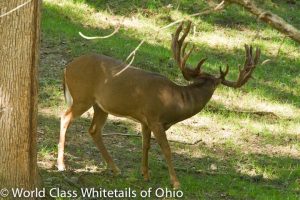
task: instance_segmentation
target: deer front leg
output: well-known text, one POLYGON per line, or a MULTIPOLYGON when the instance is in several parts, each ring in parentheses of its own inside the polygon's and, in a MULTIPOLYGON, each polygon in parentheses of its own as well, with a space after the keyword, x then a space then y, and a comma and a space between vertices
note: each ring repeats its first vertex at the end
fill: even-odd
POLYGON ((166 160, 169 172, 171 183, 174 189, 179 189, 180 185, 175 172, 174 167, 172 163, 172 157, 170 147, 167 140, 165 131, 161 125, 160 125, 152 127, 152 130, 156 139, 156 140, 160 146, 166 160))
POLYGON ((142 163, 142 168, 141 170, 145 181, 148 181, 149 179, 148 161, 148 154, 150 147, 151 131, 148 127, 147 125, 142 124, 143 143, 142 150, 143 148, 142 163))
POLYGON ((91 126, 90 127, 89 132, 94 142, 95 143, 104 159, 115 175, 119 175, 121 173, 120 169, 116 166, 112 158, 108 152, 103 142, 102 135, 102 129, 106 121, 108 114, 103 111, 99 106, 95 105, 93 106, 94 110, 94 115, 91 126))

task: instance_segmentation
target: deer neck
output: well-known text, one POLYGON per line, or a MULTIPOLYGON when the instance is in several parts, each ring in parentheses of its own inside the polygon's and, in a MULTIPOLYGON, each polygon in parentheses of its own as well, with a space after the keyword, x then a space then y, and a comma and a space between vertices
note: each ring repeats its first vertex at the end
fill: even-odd
POLYGON ((188 86, 183 86, 180 91, 181 95, 181 100, 183 107, 182 111, 184 116, 187 118, 192 116, 196 114, 200 111, 201 111, 211 98, 216 88, 214 83, 209 81, 205 81, 205 82, 198 83, 194 83, 188 86))
POLYGON ((205 81, 200 83, 200 82, 196 83, 186 86, 176 86, 171 94, 172 94, 172 100, 172 104, 169 108, 168 113, 165 117, 164 122, 165 120, 165 128, 166 130, 174 124, 180 121, 187 119, 201 111, 211 98, 215 90, 216 86, 213 82, 205 81))

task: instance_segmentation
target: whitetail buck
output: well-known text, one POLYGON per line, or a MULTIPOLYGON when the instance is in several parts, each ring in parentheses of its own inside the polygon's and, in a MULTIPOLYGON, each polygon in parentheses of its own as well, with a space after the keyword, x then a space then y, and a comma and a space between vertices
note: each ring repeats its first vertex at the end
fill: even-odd
POLYGON ((173 36, 172 43, 172 50, 174 58, 186 80, 192 81, 192 84, 185 86, 180 86, 169 80, 165 77, 155 73, 145 71, 141 69, 130 67, 120 74, 115 76, 120 71, 127 65, 113 58, 102 55, 87 55, 81 56, 73 61, 66 67, 64 77, 64 84, 66 100, 70 107, 66 111, 61 118, 61 125, 58 155, 58 170, 65 170, 63 154, 64 154, 65 133, 70 124, 73 119, 80 116, 91 107, 93 106, 94 112, 92 123, 89 129, 90 134, 105 160, 115 174, 121 173, 104 146, 101 133, 108 115, 109 114, 131 118, 141 123, 143 140, 142 173, 145 180, 149 180, 148 163, 148 153, 150 146, 150 141, 151 131, 154 135, 156 140, 160 146, 166 160, 172 185, 175 188, 179 188, 179 183, 171 159, 171 151, 167 140, 165 131, 175 124, 196 114, 203 109, 203 108, 211 98, 217 86, 221 84, 231 87, 236 88, 243 86, 249 79, 258 62, 260 55, 260 50, 256 49, 255 56, 253 56, 252 47, 245 46, 246 54, 246 58, 243 69, 240 67, 238 79, 236 82, 225 80, 228 70, 228 64, 224 72, 220 67, 220 75, 216 77, 202 71, 201 67, 205 60, 201 60, 195 69, 186 66, 186 62, 193 49, 193 48, 186 54, 185 51, 187 45, 183 43, 190 30, 191 24, 189 21, 180 39, 179 38, 183 28, 183 23, 180 24, 173 36))

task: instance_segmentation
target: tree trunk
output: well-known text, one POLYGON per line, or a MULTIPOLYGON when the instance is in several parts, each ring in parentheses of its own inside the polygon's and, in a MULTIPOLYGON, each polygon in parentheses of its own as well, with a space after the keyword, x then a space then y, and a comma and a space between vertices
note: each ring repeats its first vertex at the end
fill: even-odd
POLYGON ((280 17, 268 11, 265 11, 259 8, 250 0, 226 0, 226 2, 234 3, 239 5, 245 8, 246 9, 261 20, 271 25, 271 26, 292 39, 297 42, 300 43, 300 31, 280 17))
POLYGON ((40 26, 40 0, 33 0, 29 2, 22 0, 0 0, 0 35, 0 189, 5 188, 9 189, 14 188, 34 189, 38 186, 37 177, 38 177, 37 166, 36 137, 37 127, 37 67, 38 63, 40 26), (25 2, 28 2, 23 6, 7 15, 1 16, 25 2))

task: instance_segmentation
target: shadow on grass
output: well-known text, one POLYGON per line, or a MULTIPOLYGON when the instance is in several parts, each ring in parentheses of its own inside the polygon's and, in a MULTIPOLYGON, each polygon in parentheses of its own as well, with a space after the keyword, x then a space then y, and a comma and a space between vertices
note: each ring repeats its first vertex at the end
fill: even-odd
POLYGON ((277 115, 272 112, 261 112, 257 111, 245 110, 231 109, 224 106, 223 104, 215 102, 216 101, 210 101, 208 105, 204 108, 204 111, 206 111, 221 115, 225 117, 234 116, 239 116, 239 119, 250 119, 256 122, 261 122, 276 123, 279 118, 277 115))
MULTIPOLYGON (((234 147, 229 147, 219 144, 209 147, 204 143, 197 145, 188 145, 169 142, 173 151, 173 162, 182 185, 182 190, 184 194, 184 199, 278 199, 297 199, 300 194, 299 185, 300 167, 299 169, 300 160, 282 156, 272 157, 264 153, 258 154, 249 154, 235 150, 234 147), (256 175, 250 175, 240 170, 247 168, 249 173, 255 171, 256 175), (195 153, 181 153, 184 149, 195 153)), ((79 194, 80 188, 113 189, 123 190, 130 188, 139 192, 151 188, 170 188, 168 173, 165 162, 159 147, 155 141, 151 140, 150 160, 151 182, 144 182, 140 174, 141 146, 141 138, 135 137, 113 136, 104 136, 105 143, 116 163, 122 171, 122 175, 115 177, 106 169, 105 164, 95 146, 87 133, 90 121, 86 119, 80 119, 72 125, 68 131, 66 140, 67 144, 65 151, 68 170, 64 172, 57 172, 55 166, 56 150, 52 148, 57 144, 59 128, 59 119, 52 116, 39 115, 39 123, 38 148, 40 173, 45 187, 49 190, 55 187, 65 190, 77 190, 79 194), (48 148, 47 152, 40 152, 46 148, 48 148), (48 162, 53 164, 44 165, 48 162)), ((126 125, 128 130, 123 129, 123 133, 136 130, 121 121, 110 120, 103 132, 119 132, 126 125)))
MULTIPOLYGON (((41 103, 48 101, 51 92, 57 92, 53 95, 58 102, 60 83, 57 77, 61 77, 60 71, 62 71, 63 65, 73 57, 88 53, 96 52, 104 54, 124 60, 140 41, 136 39, 129 33, 122 31, 109 39, 98 41, 87 41, 78 36, 78 31, 83 30, 91 35, 95 35, 111 32, 108 30, 98 30, 85 27, 78 22, 74 22, 70 21, 70 17, 55 6, 50 6, 46 5, 44 9, 43 24, 44 46, 60 46, 63 48, 57 48, 56 54, 60 52, 63 56, 67 51, 69 54, 65 59, 65 63, 57 63, 57 58, 47 61, 48 54, 43 55, 41 70, 42 70, 41 77, 41 103), (45 93, 44 88, 48 87, 49 93, 45 93), (53 66, 48 66, 49 61, 53 66), (56 26, 53 25, 58 22, 56 26)), ((281 103, 288 103, 300 108, 300 103, 298 100, 298 96, 295 92, 283 91, 273 83, 283 82, 291 91, 294 86, 294 81, 300 72, 300 68, 295 67, 300 61, 296 61, 286 57, 282 57, 277 63, 272 63, 273 66, 258 67, 253 75, 260 79, 259 81, 252 80, 242 89, 248 92, 253 92, 270 100, 275 100, 281 103), (269 82, 268 85, 264 83, 265 80, 269 82)), ((146 43, 141 48, 138 52, 135 61, 135 66, 148 70, 158 72, 174 80, 182 79, 179 70, 172 62, 170 63, 171 54, 170 50, 163 47, 146 43)), ((240 63, 243 63, 243 58, 244 52, 237 50, 231 51, 213 48, 203 45, 199 54, 191 56, 190 60, 192 64, 196 64, 200 57, 208 57, 209 59, 204 67, 206 71, 218 73, 216 67, 227 63, 231 66, 236 66, 240 63)), ((228 78, 235 79, 237 72, 237 67, 231 67, 228 78)), ((267 59, 263 55, 262 60, 267 59)))
MULTIPOLYGON (((141 14, 146 17, 150 17, 158 13, 162 14, 161 19, 166 19, 170 22, 169 12, 176 7, 180 12, 191 15, 203 11, 209 7, 208 1, 196 0, 183 1, 173 0, 152 0, 148 1, 142 0, 129 0, 125 1, 115 0, 106 0, 102 1, 92 0, 73 0, 74 3, 83 2, 99 11, 110 11, 117 15, 130 16, 134 14, 141 14)), ((226 12, 215 12, 208 15, 201 16, 201 20, 202 20, 214 26, 219 26, 240 30, 247 28, 256 29, 258 25, 260 28, 267 27, 267 24, 257 22, 256 18, 247 11, 236 5, 233 4, 226 7, 226 12)), ((288 22, 299 28, 300 21, 299 16, 296 11, 300 9, 300 3, 296 2, 292 4, 284 1, 271 1, 257 0, 256 2, 260 7, 273 12, 284 18, 288 22)))
MULTIPOLYGON (((212 148, 204 144, 191 146, 171 143, 173 150, 174 164, 177 168, 178 173, 186 199, 289 199, 296 199, 300 195, 299 186, 299 160, 282 156, 272 157, 266 154, 251 154, 241 153, 228 147, 217 144, 212 148), (239 165, 246 166, 250 171, 254 170, 259 175, 251 176, 238 170, 239 165), (182 153, 185 148, 198 152, 198 154, 182 153), (217 165, 215 169, 212 165, 217 165), (264 172, 269 176, 265 176, 264 172)), ((139 172, 141 156, 141 139, 134 137, 104 136, 105 143, 116 162, 123 171, 123 175, 115 178, 107 171, 98 151, 87 132, 89 126, 91 122, 87 119, 80 119, 71 126, 67 134, 66 158, 69 170, 62 173, 57 172, 55 168, 56 149, 59 131, 59 119, 51 116, 39 115, 39 131, 38 146, 40 167, 45 186, 49 188, 57 186, 66 189, 78 189, 78 187, 91 187, 113 189, 118 188, 122 189, 130 187, 139 191, 148 188, 169 187, 169 178, 164 159, 156 142, 152 140, 152 149, 150 155, 150 166, 152 180, 148 183, 143 182, 139 172), (74 183, 70 183, 70 178, 74 183)), ((54 6, 45 6, 43 10, 43 42, 40 86, 40 96, 41 104, 45 106, 59 105, 62 100, 60 76, 65 63, 57 62, 63 58, 67 63, 72 57, 91 52, 96 52, 123 59, 136 47, 139 41, 123 30, 113 37, 106 40, 96 41, 87 41, 78 37, 78 31, 83 30, 90 35, 107 34, 112 30, 99 30, 87 28, 79 22, 71 21, 69 14, 54 6), (53 52, 44 54, 45 50, 53 52)), ((300 69, 291 66, 298 66, 300 62, 284 57, 272 67, 257 68, 256 74, 260 81, 251 81, 243 90, 250 93, 254 86, 256 92, 267 99, 293 105, 300 107, 297 94, 282 91, 281 87, 269 86, 278 82, 283 82, 290 88, 295 87, 295 80, 300 69), (264 83, 265 77, 269 83, 264 83)), ((178 79, 181 75, 176 67, 169 62, 170 50, 162 47, 149 44, 145 44, 136 55, 135 66, 163 74, 174 80, 178 79)), ((228 51, 202 46, 200 56, 210 55, 205 68, 209 71, 217 71, 216 66, 223 65, 224 60, 232 66, 242 63, 243 51, 228 51)), ((108 121, 104 132, 136 132, 135 126, 121 121, 108 121)), ((199 57, 192 55, 191 62, 195 64, 199 57)), ((231 79, 237 73, 237 69, 231 69, 231 79)), ((119 3, 132 3, 132 1, 119 1, 119 3)), ((233 111, 226 111, 229 116, 233 111)), ((264 141, 269 144, 268 137, 264 141)), ((97 2, 89 0, 90 3, 97 2)))

